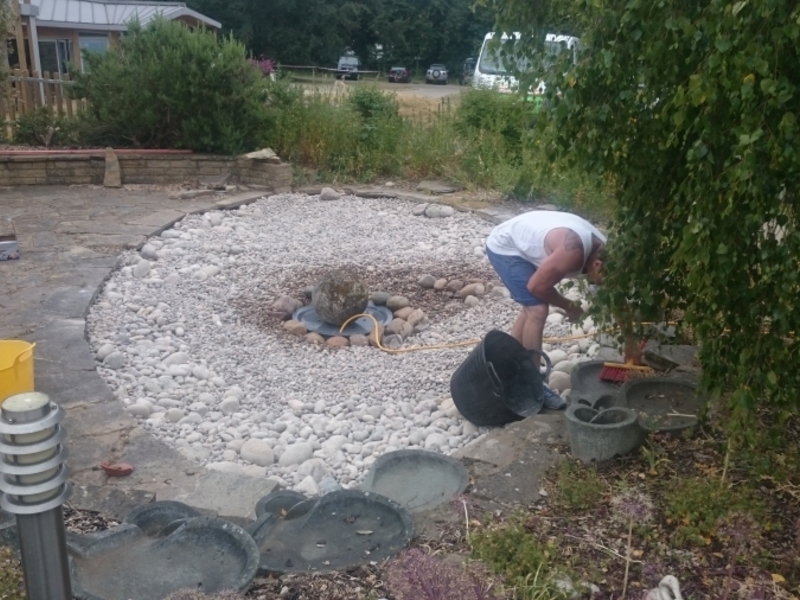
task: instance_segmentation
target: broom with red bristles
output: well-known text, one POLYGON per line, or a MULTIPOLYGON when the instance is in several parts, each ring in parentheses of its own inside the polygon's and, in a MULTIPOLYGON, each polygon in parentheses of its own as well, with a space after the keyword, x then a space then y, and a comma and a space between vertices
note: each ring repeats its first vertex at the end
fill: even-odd
MULTIPOLYGON (((626 363, 608 362, 604 363, 599 376, 600 380, 613 383, 623 383, 632 377, 652 375, 655 371, 648 366, 634 364, 632 360, 628 360, 626 363)), ((643 351, 646 344, 646 340, 641 340, 639 348, 640 352, 643 351)))

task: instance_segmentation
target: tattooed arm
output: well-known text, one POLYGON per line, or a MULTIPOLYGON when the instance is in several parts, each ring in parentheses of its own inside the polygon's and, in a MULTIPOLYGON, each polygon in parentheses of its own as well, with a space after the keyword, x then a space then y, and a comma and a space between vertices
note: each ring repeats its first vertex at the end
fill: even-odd
POLYGON ((545 245, 549 255, 532 276, 528 283, 528 289, 536 297, 549 304, 563 309, 571 321, 580 317, 583 312, 579 306, 567 299, 556 290, 555 286, 568 275, 582 269, 584 265, 584 250, 582 241, 579 235, 570 229, 558 228, 549 232, 545 239, 545 245))

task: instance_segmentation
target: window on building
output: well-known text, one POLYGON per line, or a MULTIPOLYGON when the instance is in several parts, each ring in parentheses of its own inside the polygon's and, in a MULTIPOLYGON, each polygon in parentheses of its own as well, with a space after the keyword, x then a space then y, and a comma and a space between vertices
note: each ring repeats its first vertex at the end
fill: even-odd
MULTIPOLYGON (((105 53, 109 47, 109 40, 107 35, 87 34, 80 34, 79 37, 80 48, 82 55, 90 52, 95 53, 105 53)), ((82 66, 84 71, 88 70, 88 65, 82 60, 82 66)))
POLYGON ((38 46, 39 46, 40 63, 42 72, 49 72, 52 74, 59 74, 63 75, 69 73, 69 66, 72 61, 73 56, 72 39, 46 40, 39 40, 38 46))

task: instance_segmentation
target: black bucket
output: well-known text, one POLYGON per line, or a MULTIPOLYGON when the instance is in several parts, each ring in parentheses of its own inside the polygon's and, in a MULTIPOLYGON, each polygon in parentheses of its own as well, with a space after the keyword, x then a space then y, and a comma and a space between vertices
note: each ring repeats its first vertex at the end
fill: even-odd
POLYGON ((551 369, 550 361, 546 355, 534 350, 527 350, 513 337, 499 330, 491 330, 451 377, 450 386, 451 396, 460 413, 469 421, 477 426, 501 426, 540 412, 544 403, 544 381, 551 369), (539 368, 537 358, 544 360, 547 368, 543 373, 539 368))

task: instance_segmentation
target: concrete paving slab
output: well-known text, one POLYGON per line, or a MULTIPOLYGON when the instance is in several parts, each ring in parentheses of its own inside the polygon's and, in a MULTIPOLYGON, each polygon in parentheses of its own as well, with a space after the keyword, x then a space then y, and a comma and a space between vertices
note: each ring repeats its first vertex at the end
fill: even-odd
POLYGON ((87 312, 90 304, 95 294, 97 286, 91 288, 87 287, 78 289, 72 288, 64 288, 58 289, 48 296, 42 304, 42 310, 61 317, 70 318, 83 318, 87 312))
POLYGON ((475 482, 471 494, 508 506, 517 505, 527 505, 534 502, 539 498, 540 482, 544 472, 561 458, 554 446, 566 443, 565 422, 563 412, 549 412, 533 416, 500 429, 495 429, 452 454, 465 463, 475 482))
POLYGON ((65 368, 60 364, 43 361, 35 362, 35 376, 37 389, 51 396, 61 405, 65 407, 79 402, 91 402, 113 401, 117 399, 105 382, 94 370, 78 369, 74 370, 65 368))
POLYGON ((474 211, 474 214, 494 224, 499 224, 516 216, 524 211, 517 212, 504 207, 494 208, 490 207, 488 208, 482 208, 474 211))
POLYGON ((196 508, 212 511, 222 517, 235 516, 255 520, 256 516, 255 509, 257 501, 271 492, 277 487, 277 483, 271 480, 217 471, 205 471, 182 489, 178 489, 174 486, 157 494, 157 500, 173 500, 182 502, 196 508))
POLYGON ((74 319, 58 319, 48 322, 34 333, 28 337, 28 341, 38 344, 34 353, 35 363, 46 362, 58 364, 69 370, 79 370, 94 371, 96 365, 88 343, 85 338, 85 321, 81 318, 74 319))
POLYGON ((111 486, 83 485, 75 485, 69 502, 75 509, 95 511, 121 522, 134 508, 153 502, 155 498, 155 494, 149 491, 111 486))
POLYGON ((58 233, 77 234, 107 234, 111 233, 125 235, 148 235, 152 230, 152 226, 142 225, 128 225, 106 221, 61 221, 54 230, 58 233))
POLYGON ((100 247, 104 248, 117 247, 121 249, 134 249, 138 248, 144 244, 146 237, 143 235, 127 234, 129 235, 107 234, 95 234, 91 235, 85 235, 81 237, 81 243, 86 246, 91 248, 100 247))

